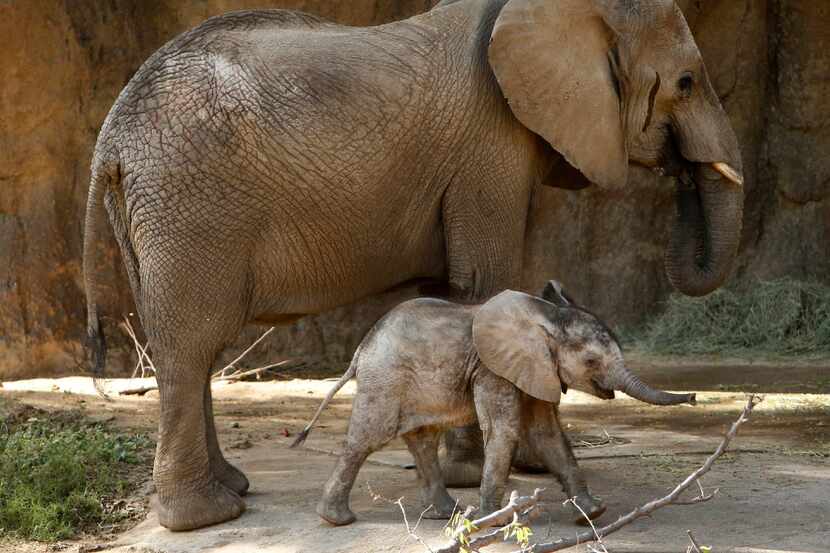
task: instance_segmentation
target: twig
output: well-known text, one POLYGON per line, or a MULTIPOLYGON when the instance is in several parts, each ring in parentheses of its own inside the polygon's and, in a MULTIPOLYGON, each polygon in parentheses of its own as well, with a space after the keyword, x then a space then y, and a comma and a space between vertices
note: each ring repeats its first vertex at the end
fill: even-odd
POLYGON ((406 529, 407 537, 411 538, 415 540, 430 553, 435 553, 423 539, 417 535, 417 530, 424 516, 429 510, 433 508, 433 505, 427 506, 420 514, 413 528, 409 523, 403 503, 403 496, 395 500, 388 499, 380 494, 373 491, 369 482, 367 482, 367 489, 373 501, 383 501, 388 503, 397 505, 400 509, 406 529))
POLYGON ((588 546, 592 553, 608 553, 600 535, 598 533, 594 522, 580 506, 576 502, 576 498, 574 497, 565 501, 563 504, 571 503, 587 521, 601 549, 601 551, 596 550, 593 546, 588 546))
POLYGON ((692 545, 688 548, 689 553, 693 552, 696 553, 702 553, 700 546, 695 539, 691 531, 692 530, 687 530, 687 534, 690 541, 692 545))
POLYGON ((239 362, 249 353, 272 332, 274 331, 275 327, 271 327, 261 335, 245 350, 231 362, 212 376, 221 378, 226 376, 227 371, 236 368, 236 364, 239 362))
POLYGON ((131 378, 135 378, 139 370, 141 371, 141 378, 145 377, 148 370, 156 375, 156 370, 152 360, 146 350, 146 346, 141 344, 133 327, 127 316, 124 316, 123 320, 120 326, 128 335, 131 338, 138 357, 137 363, 131 378))
POLYGON ((268 370, 288 363, 293 360, 289 359, 261 367, 245 371, 238 371, 232 374, 225 376, 221 376, 221 371, 212 377, 212 381, 216 382, 221 381, 236 381, 248 376, 254 375, 258 375, 268 370))

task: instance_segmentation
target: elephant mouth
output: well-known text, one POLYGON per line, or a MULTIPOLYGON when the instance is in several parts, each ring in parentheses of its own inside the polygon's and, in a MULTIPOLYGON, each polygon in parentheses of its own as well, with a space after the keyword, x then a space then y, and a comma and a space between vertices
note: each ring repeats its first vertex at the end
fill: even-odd
POLYGON ((615 394, 614 390, 610 390, 605 388, 595 381, 592 380, 593 395, 601 399, 608 400, 615 398, 615 394))

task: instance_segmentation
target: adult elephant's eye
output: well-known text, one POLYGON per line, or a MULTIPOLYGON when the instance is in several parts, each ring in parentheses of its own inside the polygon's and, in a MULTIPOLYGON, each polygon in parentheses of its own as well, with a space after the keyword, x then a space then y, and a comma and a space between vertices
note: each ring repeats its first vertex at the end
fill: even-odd
POLYGON ((678 88, 682 94, 687 96, 691 93, 693 86, 694 82, 692 74, 687 73, 680 77, 677 83, 678 88))

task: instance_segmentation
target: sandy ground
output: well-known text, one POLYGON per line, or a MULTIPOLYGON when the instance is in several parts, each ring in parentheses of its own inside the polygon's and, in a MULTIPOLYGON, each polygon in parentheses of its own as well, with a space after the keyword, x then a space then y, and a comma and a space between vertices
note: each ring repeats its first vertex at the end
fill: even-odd
MULTIPOLYGON (((145 553, 242 553, 427 551, 407 534, 399 507, 389 502, 402 497, 410 521, 416 520, 420 511, 414 471, 403 467, 412 461, 400 441, 373 455, 362 470, 351 500, 359 521, 345 528, 331 528, 313 512, 346 426, 354 385, 347 386, 333 403, 303 449, 289 450, 290 435, 301 428, 333 381, 295 380, 279 382, 239 383, 215 387, 217 424, 226 455, 249 475, 252 485, 247 511, 239 520, 189 533, 172 533, 160 527, 154 514, 107 545, 106 551, 145 553)), ((608 551, 649 553, 686 551, 686 530, 692 530, 700 542, 712 546, 714 552, 761 553, 827 553, 830 544, 830 395, 805 393, 767 394, 730 452, 703 481, 707 489, 720 488, 719 496, 707 504, 663 509, 649 519, 642 519, 606 539, 608 551)), ((610 509, 600 521, 607 523, 645 501, 663 495, 704 460, 746 401, 740 392, 700 392, 699 405, 657 409, 626 398, 605 403, 575 392, 568 393, 562 405, 563 418, 573 434, 601 436, 606 432, 626 443, 576 450, 593 491, 605 499, 610 509)), ((122 396, 108 403, 92 395, 89 379, 65 379, 4 385, 1 395, 44 408, 83 408, 90 414, 126 428, 153 432, 159 400, 153 391, 145 397, 122 396)), ((560 503, 565 499, 558 485, 547 475, 513 474, 509 487, 527 494, 537 487, 545 488, 543 511, 533 528, 536 538, 566 536, 578 530, 560 503)), ((79 543, 48 547, 34 544, 0 543, 0 550, 21 552, 78 551, 79 543)), ((423 520, 416 531, 428 545, 443 543, 443 522, 423 520)), ((802 390, 826 387, 827 372, 814 369, 802 390)), ((476 504, 476 490, 451 490, 463 504, 476 504)), ((659 369, 640 370, 653 381, 660 381, 659 369)), ((730 374, 738 387, 751 373, 730 374)), ((503 546, 492 551, 512 551, 518 548, 503 546)))

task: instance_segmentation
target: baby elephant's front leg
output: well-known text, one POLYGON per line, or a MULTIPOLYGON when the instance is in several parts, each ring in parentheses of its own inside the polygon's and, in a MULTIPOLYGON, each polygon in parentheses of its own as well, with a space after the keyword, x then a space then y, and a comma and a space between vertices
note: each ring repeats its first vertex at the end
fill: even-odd
POLYGON ((574 500, 579 509, 574 509, 575 522, 585 524, 585 516, 592 520, 602 515, 607 510, 602 500, 592 495, 587 485, 586 480, 576 461, 569 443, 561 429, 558 414, 558 407, 539 400, 528 400, 523 418, 527 423, 526 440, 538 458, 542 459, 549 471, 559 479, 567 496, 574 500))
POLYGON ((476 412, 484 437, 484 463, 480 493, 480 502, 479 513, 483 515, 500 509, 510 471, 512 459, 519 439, 519 426, 521 422, 520 393, 513 385, 498 377, 488 373, 478 378, 474 387, 474 393, 476 412))
POLYGON ((518 435, 515 428, 509 428, 500 424, 495 424, 489 431, 485 430, 485 458, 480 491, 481 503, 479 511, 481 515, 487 514, 500 509, 510 471, 512 458, 518 442, 518 435))

